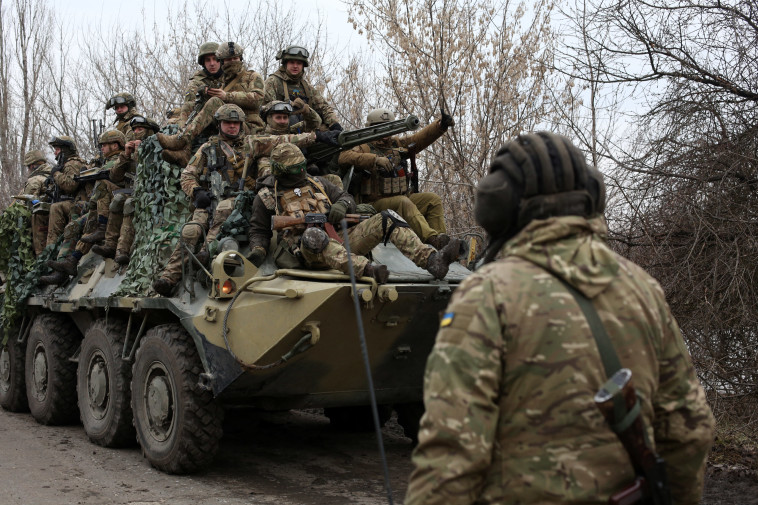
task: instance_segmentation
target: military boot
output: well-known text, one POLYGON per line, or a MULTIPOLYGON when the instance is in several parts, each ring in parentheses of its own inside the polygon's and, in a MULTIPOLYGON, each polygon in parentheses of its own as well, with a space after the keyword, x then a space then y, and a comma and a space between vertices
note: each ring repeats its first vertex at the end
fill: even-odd
POLYGON ((115 256, 116 250, 115 246, 112 246, 107 244, 101 245, 94 245, 91 250, 95 253, 105 258, 112 258, 115 256))
POLYGON ((45 276, 41 276, 38 280, 38 285, 59 285, 65 283, 70 277, 64 273, 55 271, 50 274, 45 276))
MULTIPOLYGON (((114 261, 118 264, 123 266, 128 264, 130 260, 130 256, 129 253, 120 250, 116 250, 114 261)), ((93 249, 94 251, 94 246, 93 249)))
POLYGON ((153 289, 160 295, 166 297, 170 297, 174 290, 177 284, 165 278, 160 278, 153 282, 153 289))
POLYGON ((370 263, 365 266, 362 277, 371 277, 375 279, 378 284, 383 284, 387 282, 389 275, 388 269, 386 265, 372 264, 370 263))
POLYGON ((74 277, 77 273, 77 266, 80 259, 72 254, 67 256, 63 260, 57 261, 48 262, 47 265, 57 272, 63 273, 74 277))
POLYGON ((161 146, 165 149, 172 150, 180 150, 189 147, 190 142, 188 136, 183 133, 175 135, 170 135, 161 133, 157 133, 156 138, 161 146))
POLYGON ((444 248, 450 241, 450 237, 446 234, 442 233, 442 234, 433 235, 427 239, 426 243, 433 246, 435 249, 440 250, 444 248))
POLYGON ((433 275, 437 279, 441 280, 446 276, 449 270, 449 265, 457 259, 461 252, 462 241, 458 239, 450 239, 447 245, 441 250, 433 252, 428 258, 426 267, 427 271, 433 275))
POLYGON ((91 244, 104 240, 106 235, 107 226, 107 222, 98 222, 97 229, 93 232, 82 236, 80 239, 83 242, 91 244))

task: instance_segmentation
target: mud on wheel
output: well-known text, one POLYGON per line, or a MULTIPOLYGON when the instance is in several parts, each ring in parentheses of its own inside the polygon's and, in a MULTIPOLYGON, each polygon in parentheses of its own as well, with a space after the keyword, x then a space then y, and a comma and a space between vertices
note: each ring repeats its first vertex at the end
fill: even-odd
POLYGON ((164 472, 177 474, 193 472, 210 463, 217 452, 222 433, 223 410, 214 399, 212 393, 199 387, 199 379, 203 369, 197 350, 189 334, 178 324, 156 326, 149 330, 140 344, 132 371, 132 405, 137 438, 148 461, 156 468, 164 472))
POLYGON ((6 346, 0 346, 0 406, 4 409, 13 412, 23 412, 28 410, 24 373, 25 345, 18 342, 16 332, 11 332, 6 346))
POLYGON ((37 422, 45 425, 70 423, 76 420, 78 412, 76 397, 76 363, 70 361, 81 341, 81 336, 71 320, 64 315, 47 313, 37 316, 32 325, 26 347, 25 372, 26 393, 30 411, 37 422))
POLYGON ((85 431, 92 442, 107 447, 121 447, 135 443, 135 435, 132 418, 130 386, 131 378, 131 365, 122 359, 123 345, 127 326, 122 320, 111 318, 95 321, 86 332, 80 353, 77 377, 77 388, 80 417, 85 431))

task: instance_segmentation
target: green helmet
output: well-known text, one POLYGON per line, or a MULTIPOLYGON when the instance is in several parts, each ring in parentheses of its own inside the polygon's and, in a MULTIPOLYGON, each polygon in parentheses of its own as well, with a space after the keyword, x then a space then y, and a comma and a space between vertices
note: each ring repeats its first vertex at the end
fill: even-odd
POLYGON ((306 160, 301 150, 293 144, 289 143, 283 143, 274 147, 270 156, 272 174, 276 177, 291 175, 297 175, 305 172, 306 166, 306 160))
POLYGON ((44 153, 40 150, 31 150, 24 155, 23 162, 24 166, 29 166, 38 162, 45 162, 46 160, 44 153))
POLYGON ((245 113, 238 105, 232 104, 224 104, 218 109, 214 115, 214 119, 219 122, 222 121, 229 121, 244 122, 246 117, 245 113))
POLYGON ((275 113, 281 113, 291 115, 293 111, 292 107, 289 103, 282 101, 275 100, 267 103, 261 107, 260 112, 260 116, 265 122, 268 114, 275 113))
POLYGON ((109 99, 106 105, 106 110, 115 107, 116 105, 120 105, 125 104, 128 108, 132 108, 136 106, 136 102, 134 97, 130 93, 122 92, 123 93, 118 93, 109 99))
POLYGON ((204 66, 204 57, 208 55, 216 55, 216 52, 219 46, 219 44, 215 42, 206 42, 199 47, 197 61, 200 66, 204 66))
POLYGON ((367 116, 366 126, 370 126, 395 120, 395 116, 393 112, 388 109, 384 108, 377 108, 369 112, 367 116))
POLYGON ((288 60, 294 60, 303 61, 304 67, 308 67, 309 63, 308 59, 310 55, 308 50, 300 46, 289 46, 282 50, 277 54, 276 59, 281 60, 283 64, 288 60))
POLYGON ((160 130, 160 126, 156 122, 144 117, 139 115, 135 115, 129 122, 129 126, 133 129, 137 127, 142 127, 150 130, 154 133, 158 133, 160 130))
POLYGON ((71 150, 76 152, 76 147, 74 139, 72 137, 64 135, 52 137, 48 144, 52 147, 58 147, 71 150))
POLYGON ((535 134, 524 134, 505 144, 497 153, 489 169, 489 174, 480 181, 476 190, 474 211, 475 219, 493 239, 502 244, 533 220, 556 216, 573 215, 588 217, 603 212, 605 205, 605 187, 602 176, 597 169, 587 166, 584 154, 565 137, 547 132, 540 132, 535 134))
POLYGON ((215 53, 218 60, 222 61, 229 58, 239 56, 241 61, 243 58, 243 48, 234 42, 229 41, 219 44, 218 48, 215 53))
POLYGON ((99 144, 101 145, 109 143, 119 143, 123 148, 126 143, 126 138, 124 134, 118 130, 112 129, 106 131, 101 134, 98 140, 99 144))

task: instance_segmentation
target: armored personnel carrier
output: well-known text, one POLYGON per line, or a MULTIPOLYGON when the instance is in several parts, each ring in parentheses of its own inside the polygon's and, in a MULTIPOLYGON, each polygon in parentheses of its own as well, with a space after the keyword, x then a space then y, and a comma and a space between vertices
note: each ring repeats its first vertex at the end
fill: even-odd
POLYGON ((15 290, 16 313, 3 319, 5 339, 0 356, 0 404, 11 411, 27 410, 41 424, 67 423, 79 418, 91 442, 108 447, 126 446, 137 440, 150 464, 167 473, 189 473, 210 464, 218 447, 225 408, 245 406, 268 410, 322 408, 335 425, 371 423, 369 384, 363 362, 352 296, 358 296, 378 405, 386 418, 394 408, 407 435, 415 438, 421 413, 422 374, 443 310, 457 284, 469 271, 455 262, 445 280, 439 282, 409 261, 393 245, 375 247, 372 260, 389 266, 390 281, 382 286, 367 278, 358 279, 355 291, 347 277, 339 272, 276 268, 270 256, 259 269, 245 259, 244 251, 223 250, 206 270, 187 252, 186 270, 176 295, 167 299, 150 293, 149 286, 161 263, 177 240, 179 227, 187 213, 166 191, 177 187, 178 169, 161 161, 157 141, 141 150, 136 194, 141 194, 135 221, 139 237, 128 268, 90 253, 81 260, 77 275, 60 287, 30 288, 44 269, 44 259, 54 253, 43 254, 28 273, 6 283, 7 290, 15 290))

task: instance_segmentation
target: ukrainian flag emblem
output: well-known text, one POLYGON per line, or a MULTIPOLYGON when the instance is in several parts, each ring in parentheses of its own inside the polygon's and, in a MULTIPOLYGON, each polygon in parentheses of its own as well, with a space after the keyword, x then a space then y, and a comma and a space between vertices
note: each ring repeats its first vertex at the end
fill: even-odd
POLYGON ((443 315, 440 325, 441 328, 443 328, 451 325, 454 319, 455 313, 453 312, 448 312, 443 315))

